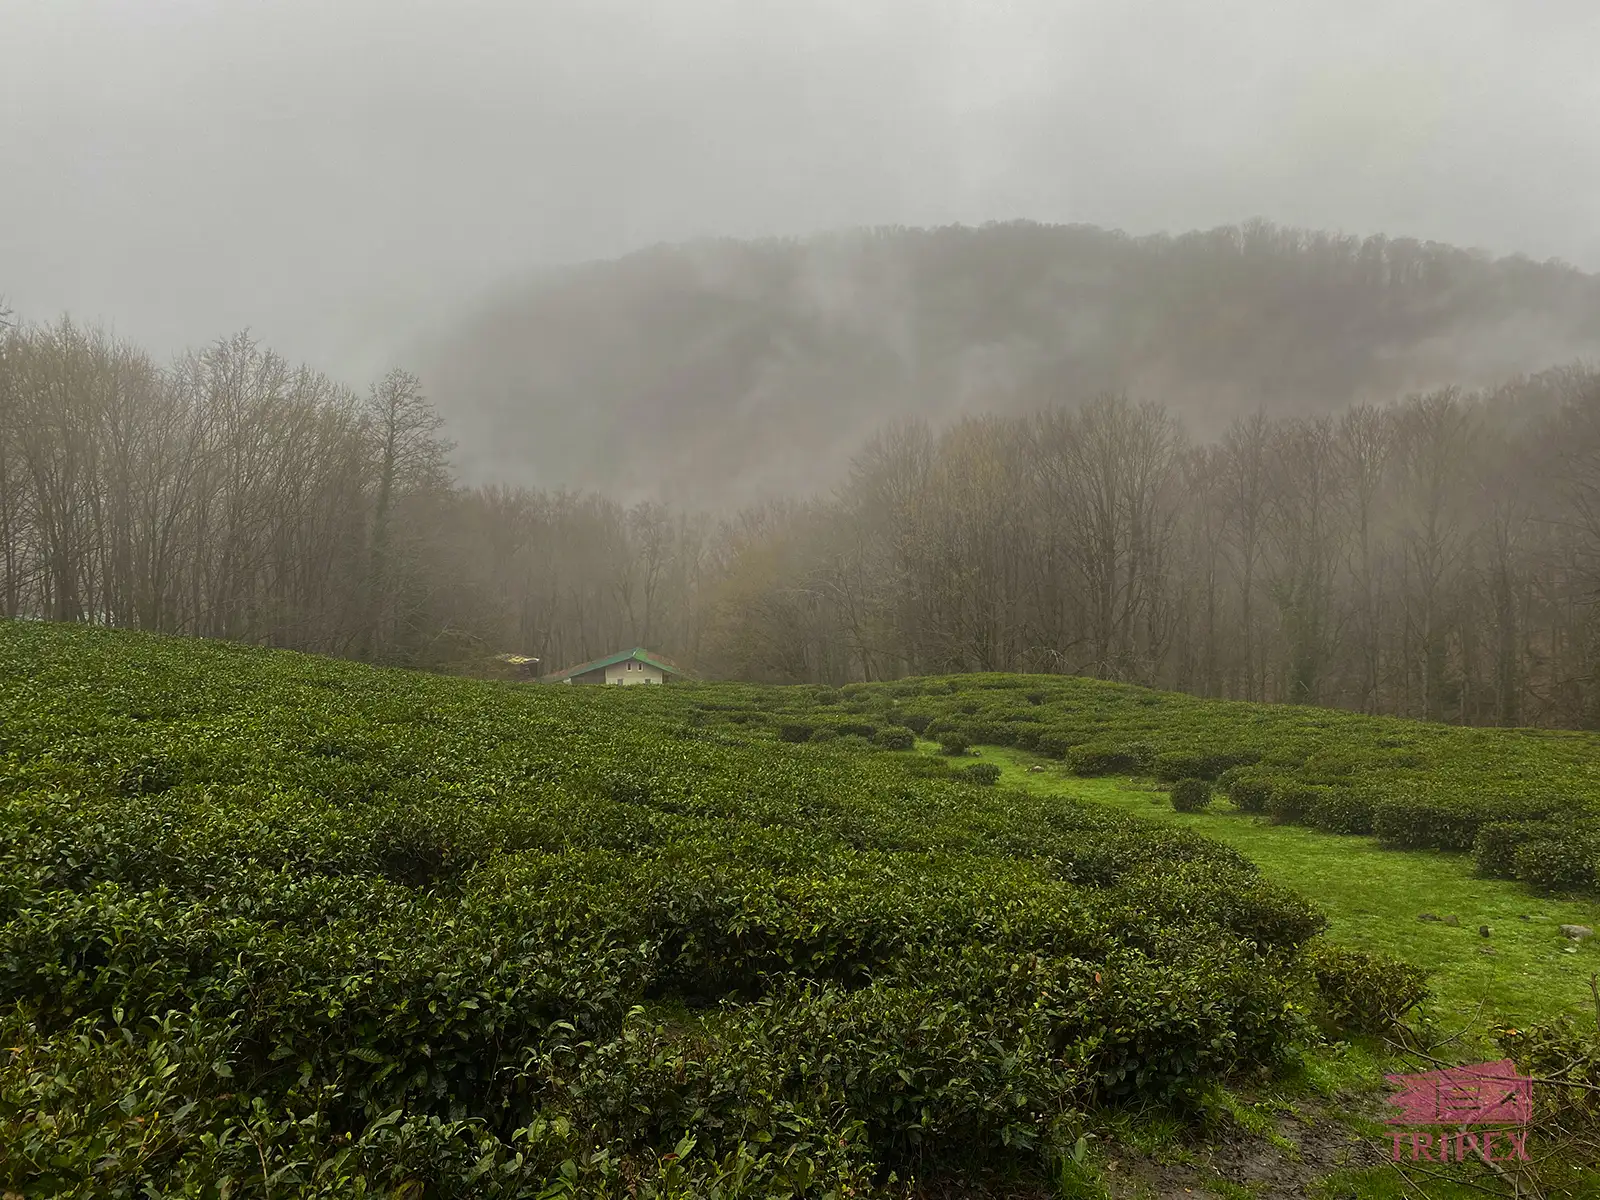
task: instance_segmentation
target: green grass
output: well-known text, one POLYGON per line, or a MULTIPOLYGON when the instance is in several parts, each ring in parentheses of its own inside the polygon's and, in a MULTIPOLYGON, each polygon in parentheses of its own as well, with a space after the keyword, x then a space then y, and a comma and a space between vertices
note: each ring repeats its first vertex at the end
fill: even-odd
MULTIPOLYGON (((1431 970, 1433 995, 1420 1012, 1427 1037, 1459 1034, 1437 1052, 1461 1059, 1500 1057, 1494 1028, 1569 1016, 1586 1025, 1596 1020, 1589 975, 1600 970, 1600 938, 1573 944, 1558 932, 1564 922, 1600 928, 1600 905, 1589 899, 1540 897, 1518 882, 1478 877, 1468 856, 1432 851, 1404 851, 1380 847, 1375 839, 1326 833, 1241 812, 1221 797, 1203 814, 1173 811, 1166 789, 1143 779, 1071 776, 1061 764, 1027 752, 984 745, 959 761, 987 761, 1001 769, 1000 786, 1036 797, 1058 795, 1087 800, 1150 822, 1193 830, 1235 847, 1268 877, 1294 887, 1317 903, 1329 918, 1328 940, 1407 959, 1431 970), (1417 921, 1422 913, 1457 917, 1459 925, 1417 921), (1480 936, 1479 925, 1489 925, 1491 938, 1480 936)), ((1299 1156, 1272 1128, 1271 1112, 1285 1112, 1318 1122, 1335 1122, 1363 1142, 1387 1149, 1389 1132, 1381 1117, 1385 1073, 1415 1070, 1428 1065, 1369 1040, 1331 1043, 1309 1051, 1298 1074, 1252 1091, 1248 1101, 1223 1087, 1212 1092, 1210 1106, 1229 1117, 1245 1136, 1266 1142, 1287 1159, 1299 1156)), ((1417 1196, 1452 1198, 1500 1194, 1504 1183, 1471 1164, 1447 1168, 1457 1179, 1445 1179, 1423 1164, 1330 1170, 1307 1185, 1307 1195, 1322 1200, 1412 1200, 1417 1196)), ((1185 1130, 1159 1117, 1152 1121, 1112 1121, 1103 1128, 1108 1142, 1162 1163, 1184 1160, 1185 1130)), ((1254 1177, 1247 1186, 1207 1176, 1204 1160, 1194 1160, 1195 1190, 1240 1197, 1258 1194, 1268 1181, 1254 1177)), ((1552 1197, 1600 1194, 1600 1174, 1563 1162, 1570 1171, 1552 1197)), ((938 744, 922 740, 917 749, 937 756, 938 744)))
POLYGON ((1275 825, 1217 800, 1210 811, 1189 815, 1172 810, 1164 789, 1123 778, 1079 778, 1066 775, 1056 763, 1037 774, 1027 768, 1047 761, 1021 751, 983 746, 978 754, 1002 768, 1002 784, 1040 795, 1065 795, 1093 801, 1139 817, 1185 827, 1236 847, 1271 877, 1312 898, 1328 915, 1330 940, 1399 956, 1433 971, 1434 998, 1425 1013, 1442 1024, 1526 1023, 1563 1014, 1588 1022, 1596 1017, 1588 977, 1600 969, 1600 936, 1574 944, 1559 933, 1560 924, 1583 924, 1600 930, 1600 902, 1540 897, 1516 882, 1477 877, 1469 857, 1435 851, 1404 851, 1381 848, 1373 838, 1330 834, 1299 826, 1275 825), (1416 919, 1423 913, 1458 917, 1459 927, 1416 919), (1480 925, 1490 926, 1490 938, 1479 936, 1480 925))
MULTIPOLYGON (((1482 1183, 1456 1181, 1431 1177, 1418 1179, 1388 1165, 1360 1170, 1340 1170, 1314 1185, 1309 1200, 1419 1200, 1480 1200, 1486 1193, 1482 1183)), ((1488 1195, 1503 1194, 1491 1190, 1488 1195)))

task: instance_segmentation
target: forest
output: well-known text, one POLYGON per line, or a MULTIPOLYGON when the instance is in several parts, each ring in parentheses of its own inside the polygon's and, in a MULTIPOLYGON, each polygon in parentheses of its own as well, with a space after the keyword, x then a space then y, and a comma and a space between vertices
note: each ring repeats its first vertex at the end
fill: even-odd
POLYGON ((682 659, 708 678, 837 683, 931 673, 997 670, 1073 673, 1243 700, 1283 700, 1471 724, 1595 727, 1600 707, 1600 374, 1568 366, 1472 393, 1450 388, 1319 417, 1242 416, 1211 441, 1197 440, 1157 401, 1107 393, 1075 408, 888 425, 857 450, 842 486, 809 499, 773 500, 724 513, 618 501, 597 493, 457 482, 440 416, 413 375, 393 371, 362 396, 239 335, 160 366, 136 347, 68 322, 13 327, 0 342, 0 613, 225 638, 384 662, 469 673, 496 651, 520 651, 560 665, 641 643, 682 659))

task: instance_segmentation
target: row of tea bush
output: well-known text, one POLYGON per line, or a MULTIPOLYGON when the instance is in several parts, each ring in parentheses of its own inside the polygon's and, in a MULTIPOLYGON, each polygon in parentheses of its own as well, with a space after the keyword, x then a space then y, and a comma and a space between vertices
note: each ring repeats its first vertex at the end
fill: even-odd
POLYGON ((1375 834, 1386 846, 1473 852, 1482 871, 1549 889, 1594 889, 1600 857, 1600 735, 1585 732, 1455 727, 1296 706, 1217 701, 1080 678, 1002 675, 976 675, 830 688, 767 689, 729 685, 679 691, 671 704, 691 707, 697 719, 768 728, 787 741, 850 736, 863 747, 904 748, 908 737, 930 739, 957 751, 967 745, 1012 746, 1061 761, 1075 775, 1142 775, 1171 784, 1189 778, 1213 782, 1241 809, 1338 833, 1375 834))

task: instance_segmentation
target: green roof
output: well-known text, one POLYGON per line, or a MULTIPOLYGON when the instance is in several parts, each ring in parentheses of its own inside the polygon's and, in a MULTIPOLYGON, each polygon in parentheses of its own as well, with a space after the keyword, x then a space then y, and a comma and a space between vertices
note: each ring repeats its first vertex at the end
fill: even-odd
POLYGON ((686 676, 686 672, 645 649, 636 647, 543 676, 543 682, 557 682, 630 660, 640 661, 671 675, 686 676))

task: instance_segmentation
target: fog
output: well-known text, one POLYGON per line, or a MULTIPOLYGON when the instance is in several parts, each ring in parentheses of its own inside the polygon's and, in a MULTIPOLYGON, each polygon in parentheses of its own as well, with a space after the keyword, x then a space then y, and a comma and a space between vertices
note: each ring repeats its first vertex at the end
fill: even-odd
POLYGON ((534 266, 613 256, 647 244, 710 235, 798 234, 856 224, 934 224, 1023 218, 1097 223, 1138 233, 1204 227, 1257 215, 1310 228, 1405 234, 1600 268, 1599 10, 1587 0, 1517 6, 1480 0, 1271 4, 1031 0, 982 6, 939 0, 781 4, 766 0, 463 2, 278 0, 250 5, 174 0, 0 0, 0 291, 22 315, 102 321, 162 354, 247 326, 284 351, 359 384, 490 283, 534 266))

